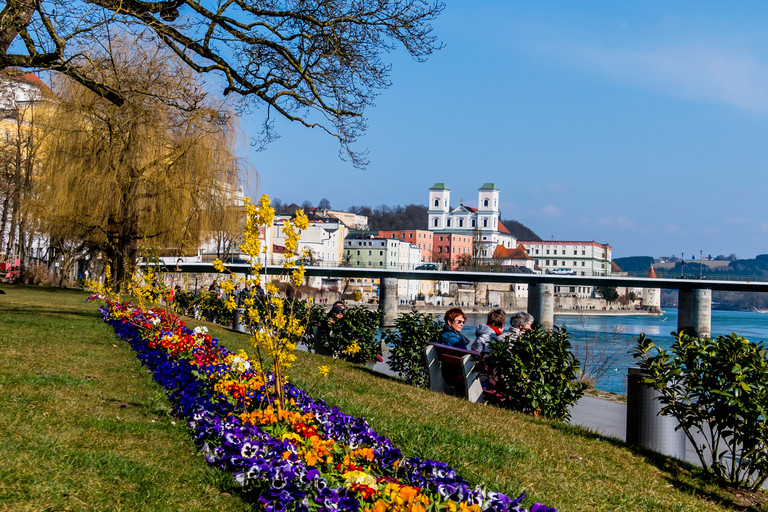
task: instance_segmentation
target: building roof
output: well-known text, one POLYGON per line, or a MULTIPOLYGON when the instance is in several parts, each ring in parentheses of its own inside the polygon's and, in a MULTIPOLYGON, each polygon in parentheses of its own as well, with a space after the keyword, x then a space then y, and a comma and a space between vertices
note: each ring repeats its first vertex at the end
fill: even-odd
POLYGON ((623 270, 614 262, 616 261, 611 261, 611 271, 614 272, 620 272, 623 270))
POLYGON ((440 182, 441 183, 434 183, 436 184, 428 190, 448 190, 444 183, 440 182))
POLYGON ((528 260, 532 259, 527 253, 522 245, 519 245, 515 248, 508 248, 498 244, 494 251, 493 256, 494 259, 528 260))
POLYGON ((598 242, 592 241, 568 241, 546 240, 521 240, 518 242, 522 244, 533 245, 583 245, 603 247, 611 247, 610 244, 602 244, 598 242))
POLYGON ((649 278, 657 278, 657 276, 653 267, 651 267, 647 276, 649 278))
POLYGON ((499 190, 495 185, 494 183, 485 183, 484 185, 477 190, 499 190))
POLYGON ((504 226, 499 220, 498 227, 499 225, 498 230, 500 233, 511 234, 511 233, 506 226, 504 226))
POLYGON ((53 94, 52 90, 34 73, 26 72, 13 68, 6 68, 0 72, 0 76, 19 82, 27 84, 38 88, 43 92, 49 94, 53 94))

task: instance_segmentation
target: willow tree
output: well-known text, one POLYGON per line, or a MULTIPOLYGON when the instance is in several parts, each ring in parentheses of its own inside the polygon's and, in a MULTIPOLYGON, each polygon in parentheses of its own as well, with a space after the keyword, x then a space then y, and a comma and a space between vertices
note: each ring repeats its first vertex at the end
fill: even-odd
POLYGON ((90 73, 104 83, 118 85, 125 93, 125 101, 119 107, 70 79, 60 79, 53 86, 59 100, 45 124, 42 172, 38 179, 36 199, 32 206, 52 238, 83 239, 102 250, 112 265, 112 278, 122 283, 126 267, 135 262, 139 243, 162 248, 175 248, 180 251, 199 245, 201 239, 215 228, 222 229, 222 211, 231 206, 238 186, 239 163, 234 151, 234 119, 220 103, 210 99, 195 73, 151 40, 112 41, 101 55, 92 51, 90 73))

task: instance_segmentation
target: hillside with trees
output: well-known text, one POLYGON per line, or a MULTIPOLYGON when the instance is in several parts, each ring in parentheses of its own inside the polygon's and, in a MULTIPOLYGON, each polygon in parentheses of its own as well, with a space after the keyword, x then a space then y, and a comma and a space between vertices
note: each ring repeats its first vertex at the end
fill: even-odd
MULTIPOLYGON (((347 211, 368 217, 369 230, 396 230, 427 229, 428 221, 428 208, 424 205, 410 204, 405 206, 397 205, 392 207, 385 205, 381 205, 375 208, 368 206, 351 206, 347 211)), ((538 241, 542 239, 532 230, 517 220, 501 220, 502 224, 519 240, 527 240, 538 241)), ((330 208, 330 204, 327 199, 323 199, 317 206, 321 208, 330 208)), ((301 206, 306 209, 313 207, 310 202, 304 201, 301 206)))
POLYGON ((533 241, 541 241, 542 239, 532 230, 518 221, 509 219, 502 219, 501 222, 518 240, 533 241))
MULTIPOLYGON (((674 268, 664 269, 655 268, 656 273, 659 277, 676 278, 685 275, 690 278, 697 278, 723 280, 750 278, 768 278, 768 254, 757 255, 754 259, 739 259, 732 255, 727 257, 721 256, 711 259, 705 258, 701 265, 697 261, 691 262, 676 260, 674 268), (714 266, 708 266, 707 261, 729 261, 728 265, 714 266)), ((714 309, 750 311, 754 309, 768 309, 768 293, 753 293, 726 291, 713 291, 712 300, 714 309)), ((654 262, 654 258, 647 256, 634 256, 636 257, 616 258, 614 261, 623 271, 636 274, 642 274, 647 273, 654 262)), ((662 307, 677 307, 677 290, 662 290, 662 307)))

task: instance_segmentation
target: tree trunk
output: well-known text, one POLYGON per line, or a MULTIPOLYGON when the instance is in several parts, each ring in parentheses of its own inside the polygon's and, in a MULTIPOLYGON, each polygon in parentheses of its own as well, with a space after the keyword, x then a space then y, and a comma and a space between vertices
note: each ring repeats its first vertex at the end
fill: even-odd
POLYGON ((14 39, 17 37, 20 27, 25 27, 29 24, 38 2, 34 0, 7 0, 5 7, 0 14, 0 55, 5 55, 14 39))

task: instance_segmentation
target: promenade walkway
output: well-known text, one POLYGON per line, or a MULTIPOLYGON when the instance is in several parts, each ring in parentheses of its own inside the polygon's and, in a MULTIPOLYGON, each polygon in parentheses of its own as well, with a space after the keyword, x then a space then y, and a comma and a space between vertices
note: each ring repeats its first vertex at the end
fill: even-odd
MULTIPOLYGON (((596 433, 622 441, 626 441, 627 404, 623 401, 589 396, 583 396, 571 409, 571 418, 569 423, 586 428, 596 433)), ((377 362, 371 370, 390 376, 397 376, 389 367, 386 356, 383 362, 377 362)), ((690 463, 700 465, 700 462, 690 442, 686 440, 686 453, 685 460, 690 463)))

